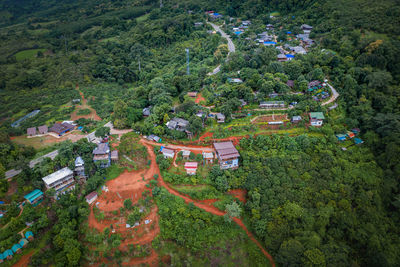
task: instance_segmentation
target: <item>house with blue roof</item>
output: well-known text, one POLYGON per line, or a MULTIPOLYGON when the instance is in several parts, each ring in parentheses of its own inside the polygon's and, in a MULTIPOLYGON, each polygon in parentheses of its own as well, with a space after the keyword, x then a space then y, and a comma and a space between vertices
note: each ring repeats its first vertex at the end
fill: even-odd
POLYGON ((19 244, 21 247, 25 247, 29 242, 28 241, 26 238, 22 238, 19 242, 19 244))
POLYGON ((0 263, 2 263, 4 261, 5 257, 3 253, 0 253, 0 263))
POLYGON ((14 253, 19 253, 17 254, 21 253, 21 248, 22 248, 18 243, 16 244, 15 244, 11 247, 13 248, 11 248, 14 253))
POLYGON ((12 259, 13 255, 14 255, 13 251, 11 249, 7 249, 3 254, 4 258, 11 259, 12 259))
POLYGON ((286 54, 286 56, 287 60, 291 60, 295 58, 295 56, 291 54, 286 54))
POLYGON ((34 190, 28 194, 23 197, 32 205, 35 206, 39 204, 43 199, 43 192, 41 190, 37 189, 34 190))
POLYGON ((267 41, 263 43, 265 46, 275 46, 277 43, 273 41, 267 41))
POLYGON ((345 141, 346 139, 346 135, 342 134, 336 134, 337 139, 340 141, 345 141))
POLYGON ((34 239, 34 235, 33 235, 32 231, 27 231, 25 234, 25 238, 29 240, 30 241, 32 241, 34 239))

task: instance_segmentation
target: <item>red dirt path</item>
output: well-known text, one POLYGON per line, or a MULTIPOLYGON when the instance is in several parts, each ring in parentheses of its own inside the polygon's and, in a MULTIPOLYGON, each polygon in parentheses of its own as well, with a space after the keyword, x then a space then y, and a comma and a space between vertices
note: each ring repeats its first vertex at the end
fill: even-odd
MULTIPOLYGON (((218 216, 222 216, 226 213, 222 211, 213 206, 207 204, 200 201, 196 201, 187 196, 184 195, 171 188, 163 179, 156 163, 156 157, 154 153, 153 148, 142 139, 141 138, 141 143, 147 147, 150 156, 151 162, 150 170, 151 170, 159 175, 159 180, 160 185, 164 186, 170 193, 176 196, 180 197, 185 200, 186 204, 192 202, 196 206, 208 212, 218 216)), ((238 218, 232 218, 246 233, 251 240, 260 248, 262 252, 269 260, 272 266, 275 267, 275 263, 272 257, 262 246, 255 238, 251 232, 249 232, 247 228, 242 221, 238 218)))
POLYGON ((87 106, 87 101, 84 96, 82 92, 79 90, 79 86, 76 86, 77 91, 78 90, 82 100, 82 105, 78 105, 77 104, 76 109, 71 115, 71 120, 75 120, 74 121, 80 118, 92 119, 96 121, 100 121, 102 120, 97 114, 95 110, 88 105, 87 106), (91 113, 87 115, 77 115, 78 110, 80 110, 81 109, 90 109, 91 111, 91 113))
POLYGON ((197 96, 195 100, 195 103, 198 104, 202 101, 205 101, 205 99, 200 92, 198 95, 197 93, 197 96))
POLYGON ((33 255, 34 251, 31 251, 31 252, 22 256, 18 262, 13 265, 13 267, 15 266, 16 267, 28 267, 29 262, 32 255, 33 255))
POLYGON ((244 203, 246 203, 246 199, 247 191, 243 189, 236 189, 228 191, 228 194, 230 194, 235 197, 240 201, 244 203))

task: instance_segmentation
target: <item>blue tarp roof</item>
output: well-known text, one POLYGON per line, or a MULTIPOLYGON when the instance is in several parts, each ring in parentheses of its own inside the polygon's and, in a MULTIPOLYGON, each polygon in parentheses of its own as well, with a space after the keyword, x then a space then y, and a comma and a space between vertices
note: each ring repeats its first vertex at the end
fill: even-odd
POLYGON ((34 190, 28 194, 24 196, 24 198, 31 202, 32 202, 39 197, 43 195, 43 192, 41 190, 37 189, 34 190))
POLYGON ((7 258, 5 257, 12 256, 14 254, 12 250, 11 249, 7 249, 3 254, 4 257, 7 258))
POLYGON ((14 253, 18 251, 18 250, 22 248, 20 244, 19 246, 18 242, 16 245, 15 243, 12 247, 12 250, 14 253))
POLYGON ((0 204, 4 204, 5 202, 4 201, 0 201, 0 204))
POLYGON ((29 242, 28 241, 26 238, 22 238, 19 242, 19 245, 22 247, 29 242))
POLYGON ((355 145, 356 144, 362 144, 363 142, 364 141, 359 138, 354 138, 355 145))
POLYGON ((6 258, 3 253, 0 253, 0 260, 4 260, 6 258))
POLYGON ((276 44, 276 42, 271 41, 268 41, 264 42, 264 44, 276 44))
POLYGON ((287 34, 291 34, 290 30, 289 32, 288 30, 287 34))
POLYGON ((239 35, 243 33, 240 31, 235 31, 237 32, 233 32, 237 35, 239 35))
POLYGON ((33 237, 34 236, 32 232, 33 231, 27 231, 25 234, 26 239, 27 238, 31 236, 33 237))
POLYGON ((286 57, 289 58, 294 58, 296 56, 289 54, 287 54, 286 57))

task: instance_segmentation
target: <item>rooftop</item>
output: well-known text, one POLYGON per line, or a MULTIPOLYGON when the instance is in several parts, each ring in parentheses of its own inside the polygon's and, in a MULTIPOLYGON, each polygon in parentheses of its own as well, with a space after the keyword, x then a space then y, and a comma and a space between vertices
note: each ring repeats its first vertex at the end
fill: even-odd
POLYGON ((322 112, 310 112, 310 116, 312 119, 316 119, 321 120, 325 119, 325 118, 322 112))
POLYGON ((85 197, 86 200, 90 200, 97 196, 97 192, 93 191, 95 192, 92 192, 86 196, 85 197))
POLYGON ((75 161, 75 166, 80 166, 84 165, 84 163, 83 159, 79 156, 78 156, 75 161))
POLYGON ((61 179, 65 178, 65 177, 73 174, 72 170, 71 170, 67 167, 64 168, 59 170, 49 175, 42 178, 43 181, 48 185, 49 185, 61 179))
POLYGON ((93 150, 93 154, 97 155, 100 154, 107 154, 111 151, 110 150, 108 143, 101 143, 93 150))
POLYGON ((196 168, 197 170, 198 164, 197 162, 186 162, 184 166, 186 168, 196 168))
POLYGON ((235 147, 231 141, 226 142, 214 143, 213 145, 219 156, 222 160, 232 158, 236 158, 240 156, 240 155, 235 147))
POLYGON ((43 192, 41 190, 37 189, 36 189, 24 196, 24 198, 31 202, 32 202, 39 197, 43 195, 43 192))

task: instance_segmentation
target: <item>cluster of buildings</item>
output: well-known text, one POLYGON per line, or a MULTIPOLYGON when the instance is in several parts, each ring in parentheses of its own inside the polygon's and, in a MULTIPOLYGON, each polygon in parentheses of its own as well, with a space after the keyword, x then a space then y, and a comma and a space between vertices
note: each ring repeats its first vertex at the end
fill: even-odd
MULTIPOLYGON (((353 139, 354 140, 354 144, 358 145, 363 143, 364 141, 358 137, 355 137, 360 133, 360 129, 358 128, 354 128, 350 130, 343 134, 336 134, 336 139, 337 137, 338 141, 344 141, 349 139, 349 140, 353 139)), ((342 149, 345 150, 347 149, 342 149)))
MULTIPOLYGON (((239 165, 239 153, 231 141, 215 143, 214 142, 213 146, 215 150, 215 156, 213 152, 202 152, 203 164, 214 164, 214 159, 218 159, 219 164, 221 169, 237 169, 239 165)), ((198 162, 187 161, 184 163, 184 167, 188 175, 192 175, 196 174, 198 167, 198 162)), ((166 159, 169 158, 174 158, 176 152, 173 148, 161 147, 160 151, 166 159)), ((191 152, 190 151, 182 150, 182 158, 185 160, 189 160, 191 152)))
POLYGON ((217 20, 223 18, 223 15, 219 13, 212 11, 206 11, 206 14, 209 16, 210 20, 217 20))
POLYGON ((27 136, 29 137, 45 135, 45 134, 52 133, 58 136, 61 136, 73 130, 78 126, 71 121, 65 121, 61 123, 56 123, 49 129, 47 125, 43 125, 36 128, 37 127, 32 127, 27 129, 27 136))
POLYGON ((329 91, 326 87, 327 85, 325 82, 323 83, 318 80, 315 80, 308 83, 308 87, 307 91, 311 94, 313 99, 316 101, 321 101, 329 97, 330 96, 329 91))
POLYGON ((6 250, 2 253, 0 253, 0 263, 4 262, 5 259, 10 260, 12 259, 14 254, 18 254, 21 253, 22 249, 22 248, 26 247, 28 243, 34 239, 34 236, 32 232, 31 231, 27 231, 24 236, 24 237, 20 239, 20 241, 12 246, 11 249, 8 249, 6 250))
POLYGON ((251 21, 249 20, 244 20, 246 21, 242 21, 240 26, 236 27, 233 27, 232 30, 233 31, 235 35, 239 36, 241 34, 246 31, 251 24, 251 21))

